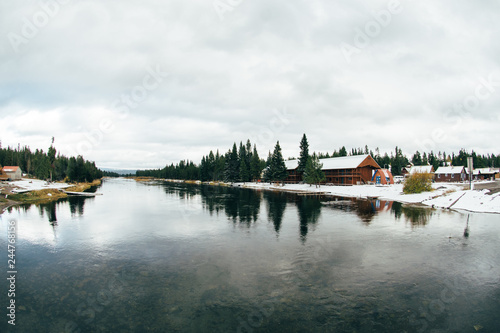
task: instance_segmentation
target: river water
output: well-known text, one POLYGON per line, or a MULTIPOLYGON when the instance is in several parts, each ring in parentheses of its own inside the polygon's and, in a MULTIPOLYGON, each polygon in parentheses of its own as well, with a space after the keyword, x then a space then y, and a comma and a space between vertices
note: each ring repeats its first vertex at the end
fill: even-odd
POLYGON ((326 197, 316 197, 243 189, 155 182, 141 183, 124 179, 107 179, 97 191, 104 195, 93 198, 74 198, 43 205, 27 205, 10 209, 1 216, 1 266, 7 278, 7 230, 10 221, 17 223, 16 248, 16 327, 7 324, 8 281, 2 282, 0 300, 5 313, 0 324, 0 332, 376 332, 499 332, 500 326, 500 216, 407 207, 395 202, 371 201, 326 197))

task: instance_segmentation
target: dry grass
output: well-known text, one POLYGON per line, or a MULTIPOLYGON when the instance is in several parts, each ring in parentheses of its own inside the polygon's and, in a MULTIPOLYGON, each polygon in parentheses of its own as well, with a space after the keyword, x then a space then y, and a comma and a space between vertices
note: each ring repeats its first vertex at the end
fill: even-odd
POLYGON ((154 180, 154 177, 126 177, 128 178, 135 179, 133 180, 140 181, 149 181, 154 180))
POLYGON ((65 189, 66 191, 73 192, 83 192, 93 186, 97 186, 101 184, 101 180, 99 179, 97 179, 90 183, 77 183, 74 185, 70 187, 65 189))
POLYGON ((67 197, 68 195, 56 189, 43 189, 45 190, 32 191, 23 193, 15 194, 9 194, 7 199, 25 203, 31 203, 35 202, 39 203, 43 202, 47 202, 67 197))

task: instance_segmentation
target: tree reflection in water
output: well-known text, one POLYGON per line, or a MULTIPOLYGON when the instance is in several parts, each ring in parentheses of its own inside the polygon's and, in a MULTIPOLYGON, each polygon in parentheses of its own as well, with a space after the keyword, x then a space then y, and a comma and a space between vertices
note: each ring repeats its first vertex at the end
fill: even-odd
POLYGON ((394 215, 396 219, 400 219, 404 215, 406 221, 410 223, 412 228, 414 227, 418 227, 427 226, 428 222, 434 213, 433 209, 422 207, 406 206, 398 202, 394 202, 391 210, 394 215))
POLYGON ((309 196, 296 196, 296 205, 298 210, 298 214, 300 223, 300 237, 302 242, 306 242, 309 225, 315 225, 320 217, 322 207, 321 202, 317 197, 309 196))
POLYGON ((259 217, 262 193, 260 192, 248 189, 243 189, 221 186, 202 185, 199 189, 199 193, 201 196, 203 207, 212 214, 216 211, 217 215, 222 209, 228 218, 232 220, 235 224, 238 222, 249 227, 253 222, 257 221, 259 217))
POLYGON ((84 212, 85 199, 86 200, 90 199, 91 198, 87 198, 75 196, 71 196, 67 198, 69 203, 71 214, 72 216, 76 216, 78 212, 78 216, 83 216, 84 212))
POLYGON ((272 192, 266 191, 264 194, 264 198, 266 199, 267 205, 268 220, 272 222, 274 226, 274 230, 278 236, 281 228, 283 218, 286 207, 287 202, 285 194, 282 192, 272 192))

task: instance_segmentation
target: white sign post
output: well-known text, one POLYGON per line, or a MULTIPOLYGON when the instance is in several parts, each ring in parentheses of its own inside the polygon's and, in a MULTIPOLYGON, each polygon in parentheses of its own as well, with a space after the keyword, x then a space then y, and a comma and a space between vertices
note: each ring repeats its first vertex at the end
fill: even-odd
POLYGON ((467 163, 469 178, 469 187, 471 191, 473 189, 472 185, 473 169, 473 157, 467 157, 467 163))

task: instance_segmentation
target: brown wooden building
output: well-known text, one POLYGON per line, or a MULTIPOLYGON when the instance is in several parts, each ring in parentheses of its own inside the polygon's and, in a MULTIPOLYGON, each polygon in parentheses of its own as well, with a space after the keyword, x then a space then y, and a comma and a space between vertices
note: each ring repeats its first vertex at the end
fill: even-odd
POLYGON ((464 166, 441 166, 436 170, 434 174, 434 178, 435 182, 459 182, 466 181, 468 178, 467 173, 464 166))
MULTIPOLYGON (((326 181, 323 183, 338 185, 350 185, 365 184, 371 181, 374 169, 375 171, 381 168, 370 155, 356 155, 354 156, 339 157, 322 159, 319 162, 323 165, 322 169, 326 177, 326 181)), ((302 175, 297 172, 298 160, 294 160, 290 161, 286 161, 288 176, 285 182, 288 183, 299 183, 302 179, 302 175)))
POLYGON ((478 168, 473 170, 473 179, 476 180, 494 180, 499 173, 500 173, 500 169, 496 168, 478 168))

